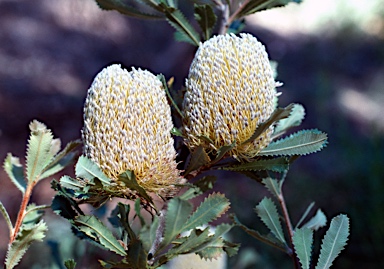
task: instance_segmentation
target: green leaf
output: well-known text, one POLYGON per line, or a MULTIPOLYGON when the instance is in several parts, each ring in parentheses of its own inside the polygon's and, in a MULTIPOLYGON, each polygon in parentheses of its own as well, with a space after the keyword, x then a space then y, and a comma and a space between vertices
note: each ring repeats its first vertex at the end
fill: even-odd
POLYGON ((216 219, 226 212, 229 208, 230 204, 229 200, 222 194, 218 193, 213 193, 208 196, 192 214, 184 226, 184 231, 189 230, 208 223, 216 219))
POLYGON ((192 230, 189 236, 185 237, 182 238, 184 242, 178 246, 171 249, 167 254, 168 256, 173 255, 178 255, 182 254, 193 253, 200 250, 205 243, 209 240, 209 226, 202 231, 200 230, 192 230))
POLYGON ((136 179, 136 177, 133 171, 127 170, 118 176, 118 179, 122 181, 126 186, 129 189, 137 191, 137 192, 142 198, 146 199, 149 203, 153 204, 153 201, 151 197, 149 196, 144 188, 140 186, 136 179))
POLYGON ((30 245, 35 241, 42 241, 48 229, 44 221, 40 221, 40 222, 34 225, 28 229, 24 229, 26 228, 21 229, 16 238, 8 248, 5 264, 7 269, 11 269, 15 267, 20 261, 23 256, 26 252, 30 245))
POLYGON ((194 12, 195 18, 199 25, 203 33, 205 40, 207 40, 211 37, 212 29, 214 26, 216 22, 217 18, 213 10, 212 6, 208 5, 197 5, 195 4, 194 8, 194 12))
POLYGON ((273 159, 265 159, 257 160, 250 162, 243 163, 238 165, 226 167, 222 167, 221 169, 231 171, 255 171, 268 170, 281 173, 287 170, 289 166, 289 161, 285 158, 275 158, 273 159))
POLYGON ((199 46, 200 40, 199 34, 196 31, 185 17, 181 12, 180 10, 171 8, 168 8, 164 6, 165 10, 165 14, 168 22, 175 28, 178 34, 177 38, 178 36, 179 41, 184 41, 196 46, 199 46))
POLYGON ((82 144, 83 143, 79 140, 69 142, 66 146, 62 151, 55 156, 54 157, 52 161, 45 167, 42 174, 39 179, 42 179, 48 177, 60 171, 66 167, 66 166, 72 162, 76 154, 75 150, 76 150, 78 146, 82 144))
POLYGON ((270 9, 272 8, 284 6, 291 2, 299 3, 303 0, 255 0, 251 1, 247 1, 246 3, 236 17, 236 18, 240 18, 257 12, 260 11, 270 9))
POLYGON ((11 153, 8 153, 6 158, 5 158, 3 166, 5 171, 11 180, 18 189, 24 194, 26 186, 26 182, 24 178, 24 173, 23 168, 18 157, 14 157, 11 153))
POLYGON ((129 265, 130 266, 125 268, 138 269, 142 269, 147 268, 147 254, 144 249, 141 241, 137 239, 133 239, 135 240, 131 240, 128 246, 128 252, 127 257, 126 257, 129 265))
POLYGON ((277 179, 274 179, 270 177, 269 177, 262 179, 262 182, 266 187, 276 198, 280 196, 281 192, 280 184, 279 183, 277 179))
POLYGON ((146 225, 145 220, 141 213, 141 202, 140 198, 137 198, 135 201, 134 208, 136 215, 139 218, 141 226, 145 226, 146 225))
POLYGON ((68 269, 75 269, 76 265, 76 263, 73 259, 69 259, 64 262, 64 266, 68 269))
POLYGON ((126 4, 121 0, 95 0, 101 9, 108 10, 115 10, 125 15, 126 15, 137 18, 146 19, 158 19, 163 18, 163 16, 155 14, 145 13, 126 4))
POLYGON ((256 206, 255 211, 264 224, 265 224, 274 236, 280 241, 285 244, 286 244, 278 212, 276 207, 274 203, 270 198, 264 197, 262 201, 256 206))
POLYGON ((276 141, 271 143, 259 153, 259 155, 266 156, 273 156, 284 155, 288 156, 297 155, 305 155, 319 151, 326 146, 327 142, 327 134, 319 131, 315 129, 311 130, 303 130, 293 134, 288 137, 276 141))
POLYGON ((321 247, 320 254, 317 265, 316 264, 316 269, 327 269, 331 267, 335 259, 340 253, 344 248, 346 246, 349 234, 349 219, 345 214, 340 214, 332 219, 330 226, 323 239, 321 247))
POLYGON ((74 190, 81 190, 84 186, 85 188, 85 184, 84 182, 77 179, 72 178, 66 175, 65 175, 60 178, 60 184, 62 187, 74 190))
POLYGON ((287 118, 279 120, 277 123, 276 128, 275 126, 273 137, 278 137, 289 129, 296 126, 299 126, 302 122, 305 116, 305 110, 303 106, 299 104, 294 104, 290 114, 287 118))
POLYGON ((4 218, 6 222, 9 229, 9 231, 13 231, 13 226, 8 213, 5 208, 3 204, 0 201, 0 211, 4 218))
MULTIPOLYGON (((172 96, 170 92, 165 78, 163 74, 156 75, 158 76, 156 77, 162 82, 163 86, 164 89, 168 98, 172 104, 173 108, 174 108, 181 118, 183 118, 183 114, 172 96)), ((173 127, 171 131, 171 133, 178 136, 183 137, 182 131, 181 133, 180 130, 175 127, 173 127)))
POLYGON ((77 177, 89 180, 93 183, 94 178, 95 178, 99 179, 104 186, 106 186, 110 185, 110 180, 102 171, 96 163, 84 156, 80 156, 77 163, 75 167, 75 171, 76 177, 77 177))
POLYGON ((56 146, 53 140, 53 136, 50 130, 46 128, 44 124, 35 120, 30 123, 29 127, 31 131, 30 137, 28 142, 26 159, 27 177, 29 183, 36 182, 40 179, 40 176, 44 169, 51 161, 55 153, 51 148, 56 146))
POLYGON ((201 178, 196 182, 192 185, 190 187, 186 192, 179 196, 179 198, 185 200, 189 200, 208 191, 212 189, 216 180, 216 176, 209 175, 201 178))
POLYGON ((305 227, 315 231, 322 227, 326 226, 327 220, 325 215, 320 208, 318 210, 315 216, 310 219, 307 223, 302 226, 305 227))
POLYGON ((311 256, 311 252, 313 241, 313 232, 311 229, 303 227, 305 228, 297 229, 296 230, 292 238, 293 242, 293 246, 294 245, 297 256, 299 259, 302 266, 302 269, 309 269, 310 267, 311 256))
POLYGON ((293 103, 284 108, 277 108, 266 121, 258 125, 252 136, 242 143, 242 145, 253 142, 255 140, 270 127, 273 123, 277 121, 285 118, 289 116, 293 107, 293 103))
POLYGON ((188 162, 185 170, 184 175, 187 175, 191 172, 198 169, 203 166, 209 163, 210 161, 210 159, 203 146, 198 146, 192 153, 189 162, 188 162))
POLYGON ((299 227, 304 220, 308 215, 310 211, 313 207, 315 203, 313 201, 307 208, 303 215, 301 217, 297 224, 296 223, 295 229, 299 227))
POLYGON ((183 137, 183 134, 178 128, 174 127, 171 129, 171 134, 179 137, 183 137))
POLYGON ((124 256, 127 254, 124 249, 113 235, 111 231, 98 219, 94 216, 77 216, 74 220, 74 224, 80 231, 84 233, 95 242, 99 244, 107 249, 116 253, 122 256, 124 256))
POLYGON ((210 163, 213 164, 214 164, 218 162, 224 157, 226 153, 233 149, 236 145, 236 141, 234 141, 231 145, 227 145, 220 147, 217 151, 217 155, 215 159, 210 163))
POLYGON ((165 217, 165 229, 164 238, 162 244, 167 245, 178 235, 182 232, 185 231, 184 226, 189 216, 192 211, 192 204, 186 201, 176 197, 170 200, 168 204, 168 208, 165 217))

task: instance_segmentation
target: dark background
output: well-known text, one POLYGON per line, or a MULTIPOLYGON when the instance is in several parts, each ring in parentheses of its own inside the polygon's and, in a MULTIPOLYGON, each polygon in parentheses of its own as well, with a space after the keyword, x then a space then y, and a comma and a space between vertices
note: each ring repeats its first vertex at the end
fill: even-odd
MULTIPOLYGON (((351 236, 347 248, 336 261, 334 268, 383 268, 384 264, 380 256, 384 251, 384 178, 383 174, 384 158, 384 89, 384 11, 374 23, 375 31, 363 31, 352 23, 336 24, 329 22, 315 31, 304 32, 296 31, 286 32, 276 31, 272 20, 268 29, 254 22, 243 30, 253 34, 266 45, 271 59, 278 62, 278 80, 284 82, 280 104, 284 106, 291 102, 302 103, 306 109, 307 115, 301 128, 317 128, 329 134, 329 145, 322 152, 301 158, 291 167, 285 187, 286 198, 294 223, 298 220, 308 204, 314 200, 330 219, 340 213, 348 214, 351 219, 351 236)), ((166 22, 129 19, 115 12, 101 12, 92 1, 2 0, 0 4, 0 159, 4 160, 8 151, 24 159, 25 147, 29 132, 28 125, 31 120, 37 119, 45 123, 64 144, 80 137, 82 122, 82 107, 87 90, 95 75, 105 66, 118 62, 129 68, 133 66, 151 70, 155 74, 162 73, 168 78, 174 75, 176 86, 180 88, 184 81, 195 50, 193 46, 173 41, 173 30, 166 22)), ((51 258, 59 241, 64 250, 60 250, 63 259, 75 258, 81 266, 102 255, 103 251, 86 247, 72 238, 63 220, 48 213, 47 219, 51 232, 44 243, 33 244, 19 268, 57 268, 51 258)), ((244 223, 253 228, 263 227, 252 210, 266 193, 257 183, 230 173, 218 182, 217 188, 226 191, 232 202, 232 209, 244 223)), ((242 242, 241 254, 230 260, 231 267, 236 268, 248 258, 250 268, 292 268, 289 258, 251 239, 241 231, 235 229, 232 234, 232 241, 242 242)), ((21 198, 19 192, 1 170, 0 177, 0 199, 10 213, 12 221, 15 220, 21 198)), ((38 204, 49 204, 54 194, 49 185, 49 180, 44 180, 35 190, 32 201, 38 204)), ((4 259, 8 238, 7 228, 2 217, 0 223, 0 260, 4 259)), ((72 173, 72 167, 65 172, 72 173)), ((318 245, 321 238, 316 238, 318 245)))

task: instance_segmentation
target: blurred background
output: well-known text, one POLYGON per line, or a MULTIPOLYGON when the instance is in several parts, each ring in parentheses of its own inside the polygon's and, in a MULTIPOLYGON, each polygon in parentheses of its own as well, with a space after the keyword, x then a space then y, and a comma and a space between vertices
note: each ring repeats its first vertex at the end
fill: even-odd
MULTIPOLYGON (((267 48, 271 59, 278 62, 278 80, 284 83, 280 100, 281 107, 293 102, 304 104, 307 114, 306 119, 300 128, 317 128, 329 134, 329 146, 319 153, 303 157, 293 164, 285 184, 286 199, 294 224, 312 201, 325 212, 329 220, 341 212, 351 217, 351 236, 347 247, 336 261, 333 268, 384 268, 382 256, 384 252, 384 20, 384 2, 380 0, 361 1, 355 0, 306 0, 301 5, 291 4, 287 7, 259 13, 246 18, 246 28, 242 31, 254 34, 267 48)), ((93 0, 34 0, 0 0, 0 161, 10 152, 24 159, 25 145, 29 134, 28 125, 33 118, 44 122, 64 144, 79 137, 82 126, 82 107, 87 90, 96 74, 104 67, 114 63, 120 63, 129 69, 133 66, 151 70, 154 74, 163 73, 167 78, 174 77, 177 89, 182 86, 195 51, 192 45, 174 42, 172 28, 166 22, 131 19, 112 11, 101 11, 93 0)), ((69 227, 60 218, 48 213, 46 217, 51 232, 44 243, 34 243, 18 268, 60 268, 52 257, 58 257, 59 247, 62 260, 74 258, 81 268, 107 252, 90 247, 72 238, 69 227)), ((218 182, 217 188, 226 191, 232 202, 232 209, 243 223, 255 229, 263 227, 252 210, 265 194, 262 187, 251 180, 230 173, 218 182)), ((234 229, 230 236, 234 242, 242 242, 240 254, 229 260, 229 268, 292 268, 290 258, 252 239, 239 229, 234 229)), ((21 196, 2 170, 0 176, 0 199, 10 213, 13 222, 16 218, 21 196)), ((40 204, 50 204, 54 193, 50 188, 49 180, 44 180, 35 190, 31 201, 40 204)), ((8 239, 8 232, 4 220, 0 217, 0 261, 4 260, 8 239)), ((313 258, 317 260, 320 233, 313 258)), ((72 174, 72 166, 65 172, 72 174)))

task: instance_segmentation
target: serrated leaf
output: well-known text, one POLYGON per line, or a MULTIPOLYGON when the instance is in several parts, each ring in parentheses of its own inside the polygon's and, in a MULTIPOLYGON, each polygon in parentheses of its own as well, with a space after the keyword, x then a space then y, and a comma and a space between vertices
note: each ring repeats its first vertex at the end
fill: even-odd
POLYGON ((257 12, 260 11, 270 9, 272 8, 285 6, 291 2, 299 3, 303 0, 254 0, 252 1, 248 1, 244 3, 246 3, 241 9, 236 18, 240 18, 257 12))
POLYGON ((75 151, 78 146, 82 143, 80 140, 75 140, 77 141, 72 141, 66 145, 66 147, 59 153, 55 156, 54 157, 52 161, 45 167, 42 174, 39 179, 42 179, 48 177, 60 171, 66 167, 66 166, 72 162, 76 154, 75 151))
POLYGON ((192 204, 186 201, 176 197, 169 201, 168 206, 167 212, 165 216, 165 230, 163 242, 162 244, 167 245, 171 242, 171 240, 182 232, 185 231, 184 226, 189 216, 192 211, 192 204))
POLYGON ((7 269, 11 269, 15 267, 20 261, 23 256, 31 244, 35 241, 42 241, 48 229, 44 221, 40 221, 39 223, 35 224, 32 228, 28 229, 21 229, 17 236, 15 241, 13 241, 11 245, 8 246, 8 250, 7 252, 5 264, 7 269))
POLYGON ((168 22, 176 29, 178 34, 179 34, 179 38, 182 37, 182 40, 187 42, 193 45, 198 46, 200 42, 200 38, 199 35, 189 22, 181 12, 181 11, 177 9, 165 8, 165 14, 168 22))
POLYGON ((153 200, 152 199, 148 194, 145 189, 141 186, 139 184, 136 179, 136 177, 133 171, 128 170, 122 173, 123 174, 118 175, 118 179, 123 182, 126 186, 128 188, 137 192, 139 195, 150 203, 153 204, 153 200))
POLYGON ((121 13, 122 14, 137 18, 146 19, 156 19, 163 18, 163 16, 155 14, 146 13, 141 11, 126 4, 121 0, 95 0, 100 8, 102 9, 109 10, 115 10, 121 13))
POLYGON ((265 159, 257 160, 250 162, 248 162, 233 166, 223 167, 220 169, 231 171, 255 171, 268 170, 281 173, 287 170, 289 166, 289 161, 285 158, 281 157, 283 158, 265 159))
POLYGON ((340 214, 332 219, 330 227, 326 233, 322 241, 321 247, 320 254, 317 265, 316 264, 316 269, 327 269, 331 267, 335 259, 340 253, 344 248, 346 246, 349 234, 349 219, 345 214, 340 214))
POLYGON ((282 134, 287 130, 290 128, 300 125, 305 116, 305 111, 304 107, 300 104, 294 104, 290 114, 287 118, 279 120, 277 123, 276 128, 275 126, 273 137, 276 137, 282 134))
POLYGON ((3 166, 5 171, 11 180, 18 189, 23 193, 25 192, 26 186, 26 182, 24 178, 24 173, 23 168, 18 157, 14 157, 11 153, 8 153, 6 158, 5 158, 3 166))
POLYGON ((295 250, 296 253, 302 266, 302 269, 310 269, 311 253, 313 241, 313 230, 304 227, 300 229, 296 229, 292 239, 295 250))
POLYGON ((65 175, 60 178, 60 185, 65 188, 67 188, 73 190, 79 190, 86 186, 85 185, 84 182, 81 181, 76 179, 71 178, 70 176, 65 175))
POLYGON ((208 196, 192 214, 184 226, 184 231, 189 230, 202 225, 207 224, 212 221, 216 219, 226 212, 229 208, 230 204, 229 200, 222 194, 218 193, 213 193, 208 196))
POLYGON ((266 187, 276 198, 280 196, 281 192, 280 184, 279 183, 277 179, 274 179, 270 177, 269 177, 262 179, 262 182, 266 187))
POLYGON ((105 248, 118 254, 124 256, 127 254, 124 249, 120 244, 118 240, 114 237, 111 231, 98 219, 94 216, 77 216, 74 220, 74 226, 82 232, 86 234, 89 238, 98 243, 105 248))
POLYGON ((210 161, 210 159, 203 146, 198 146, 191 154, 191 156, 184 173, 184 175, 187 175, 191 172, 200 168, 200 167, 205 165, 209 163, 210 161))
POLYGON ((291 104, 284 108, 277 108, 266 121, 258 125, 254 132, 247 140, 242 143, 242 145, 253 142, 256 139, 270 127, 273 123, 277 121, 285 118, 289 116, 293 107, 293 104, 291 104))
POLYGON ((217 155, 215 159, 210 163, 213 164, 214 164, 221 160, 225 155, 228 152, 233 149, 236 145, 236 141, 234 141, 231 145, 227 145, 220 147, 217 151, 217 155))
POLYGON ((77 213, 72 207, 72 205, 70 201, 65 197, 61 195, 56 195, 52 201, 51 208, 54 213, 63 217, 69 220, 73 220, 78 214, 77 213))
POLYGON ((185 200, 189 200, 198 196, 212 189, 216 180, 216 176, 209 175, 201 178, 196 182, 192 185, 190 185, 188 190, 186 192, 179 196, 179 198, 185 200))
POLYGON ((212 6, 208 5, 196 5, 195 3, 194 10, 195 18, 199 25, 203 33, 205 40, 208 40, 210 37, 212 32, 212 28, 213 28, 216 22, 217 18, 213 10, 212 6))
POLYGON ((64 262, 64 266, 68 269, 75 269, 76 265, 76 263, 73 259, 69 259, 64 262))
POLYGON ((28 141, 26 161, 27 179, 29 183, 36 182, 38 181, 40 176, 44 169, 51 161, 53 156, 51 148, 52 146, 53 136, 50 130, 46 128, 44 124, 35 120, 30 123, 29 127, 31 132, 30 137, 28 141))
POLYGON ((319 229, 320 228, 325 226, 327 222, 327 219, 325 215, 320 208, 318 210, 315 216, 313 217, 305 224, 302 226, 311 229, 315 231, 319 229))
POLYGON ((8 213, 5 208, 3 204, 0 201, 0 211, 4 218, 7 224, 8 228, 10 232, 13 231, 13 226, 8 213))
POLYGON ((84 156, 80 156, 77 163, 75 167, 75 171, 76 177, 77 177, 89 180, 93 183, 94 178, 98 178, 104 186, 108 186, 110 184, 110 180, 102 171, 99 167, 98 165, 88 158, 84 156))
POLYGON ((327 142, 327 134, 319 131, 315 129, 311 130, 303 130, 293 134, 285 138, 275 141, 271 143, 259 153, 259 155, 266 156, 275 156, 284 155, 288 156, 297 155, 305 155, 319 151, 326 146, 327 142))
POLYGON ((315 204, 313 201, 307 208, 306 211, 305 211, 296 225, 295 229, 299 227, 304 220, 308 215, 311 210, 315 204))
POLYGON ((193 253, 196 251, 198 251, 201 246, 209 240, 209 227, 207 227, 202 231, 197 232, 195 229, 191 231, 190 236, 186 237, 183 243, 176 247, 173 247, 167 254, 168 256, 173 255, 178 255, 182 254, 193 253))
POLYGON ((264 224, 265 224, 274 236, 280 241, 285 244, 286 244, 282 228, 280 221, 280 218, 276 207, 274 203, 270 198, 264 197, 262 201, 255 207, 255 211, 264 224))

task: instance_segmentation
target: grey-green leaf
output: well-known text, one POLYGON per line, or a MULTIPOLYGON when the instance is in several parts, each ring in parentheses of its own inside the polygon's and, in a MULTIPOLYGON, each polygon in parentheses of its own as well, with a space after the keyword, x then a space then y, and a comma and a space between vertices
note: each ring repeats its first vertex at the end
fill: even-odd
POLYGON ((120 245, 119 241, 115 238, 111 231, 98 219, 94 216, 77 216, 74 220, 74 224, 79 230, 83 232, 93 240, 98 243, 102 246, 109 250, 114 252, 122 256, 126 255, 124 248, 120 245))
POLYGON ((271 178, 272 177, 267 177, 262 180, 262 182, 271 193, 277 198, 281 193, 280 185, 277 179, 271 178))
POLYGON ((77 163, 75 167, 75 171, 76 177, 87 179, 93 182, 94 178, 98 178, 101 182, 102 184, 107 186, 110 184, 110 180, 102 171, 96 163, 84 156, 80 156, 77 163))
POLYGON ((167 245, 178 235, 185 230, 184 226, 189 216, 192 211, 192 204, 185 200, 176 197, 170 200, 165 218, 166 218, 165 223, 165 228, 164 239, 162 243, 163 245, 167 245))
POLYGON ((203 146, 198 146, 192 153, 190 159, 185 170, 184 174, 187 175, 191 172, 200 168, 200 167, 205 165, 209 163, 210 161, 210 159, 203 146))
POLYGON ((270 198, 264 197, 262 201, 256 206, 255 210, 257 214, 262 221, 276 238, 283 243, 286 244, 282 228, 280 221, 280 219, 276 206, 272 200, 270 198))
POLYGON ((283 158, 265 159, 257 160, 250 162, 248 162, 237 165, 226 167, 225 167, 220 168, 224 170, 235 171, 255 171, 268 170, 281 173, 288 169, 289 165, 289 161, 285 158, 281 157, 283 158))
POLYGON ((9 231, 12 231, 13 230, 13 226, 8 213, 5 208, 3 204, 0 201, 0 212, 3 216, 6 222, 9 229, 9 231))
POLYGON ((302 215, 300 219, 297 223, 295 227, 295 229, 299 227, 300 227, 301 224, 308 215, 311 210, 315 204, 313 201, 307 208, 305 212, 302 215))
POLYGON ((302 269, 310 269, 311 253, 313 241, 313 230, 304 227, 300 229, 296 229, 292 239, 295 250, 296 253, 302 266, 302 269))
POLYGON ((51 161, 53 157, 54 153, 51 149, 52 146, 53 136, 50 130, 46 128, 44 124, 34 120, 29 125, 31 133, 28 143, 27 150, 26 162, 27 178, 29 183, 38 181, 40 178, 40 176, 44 169, 51 161))
POLYGON ((141 11, 126 4, 121 0, 95 0, 101 9, 110 10, 115 10, 125 15, 126 15, 137 18, 146 19, 158 19, 163 18, 163 16, 155 14, 147 13, 141 11))
POLYGON ((247 1, 236 17, 239 18, 255 13, 259 11, 270 9, 272 8, 284 6, 291 2, 299 3, 303 0, 255 0, 251 1, 247 1))
POLYGON ((323 239, 321 247, 319 259, 315 269, 327 269, 331 267, 335 259, 340 253, 344 248, 346 246, 349 234, 349 219, 345 214, 340 214, 332 219, 330 226, 323 239))
POLYGON ((311 229, 315 231, 325 226, 327 222, 327 219, 325 215, 322 211, 321 209, 318 209, 315 216, 311 218, 308 222, 303 225, 303 227, 305 227, 311 229))
POLYGON ((300 125, 305 116, 305 111, 304 107, 300 104, 294 104, 290 114, 287 118, 279 120, 277 123, 276 128, 275 126, 273 137, 276 137, 282 134, 287 130, 290 128, 300 125))
POLYGON ((212 32, 212 28, 214 27, 217 18, 213 10, 212 6, 208 5, 195 5, 194 10, 195 14, 195 18, 197 21, 203 33, 205 40, 208 40, 210 37, 212 32))
POLYGON ((48 229, 44 221, 40 221, 40 222, 36 224, 32 227, 28 229, 22 229, 17 236, 15 241, 10 245, 8 247, 5 264, 7 269, 11 269, 15 267, 20 261, 23 256, 26 252, 30 245, 35 241, 42 241, 48 229))
POLYGON ((148 194, 145 189, 141 186, 139 184, 136 179, 136 177, 133 171, 127 170, 118 176, 119 180, 120 180, 125 184, 127 188, 137 191, 140 196, 144 198, 149 202, 152 204, 153 202, 152 198, 148 194))
POLYGON ((327 142, 327 134, 319 131, 315 129, 311 130, 303 130, 293 134, 283 139, 281 139, 271 143, 259 153, 259 155, 266 156, 278 156, 283 155, 287 156, 300 155, 305 155, 319 151, 326 146, 327 142))
POLYGON ((14 157, 11 153, 8 153, 3 165, 5 171, 11 180, 18 189, 23 193, 25 192, 26 184, 26 182, 24 178, 24 173, 23 168, 20 162, 18 157, 14 157))

